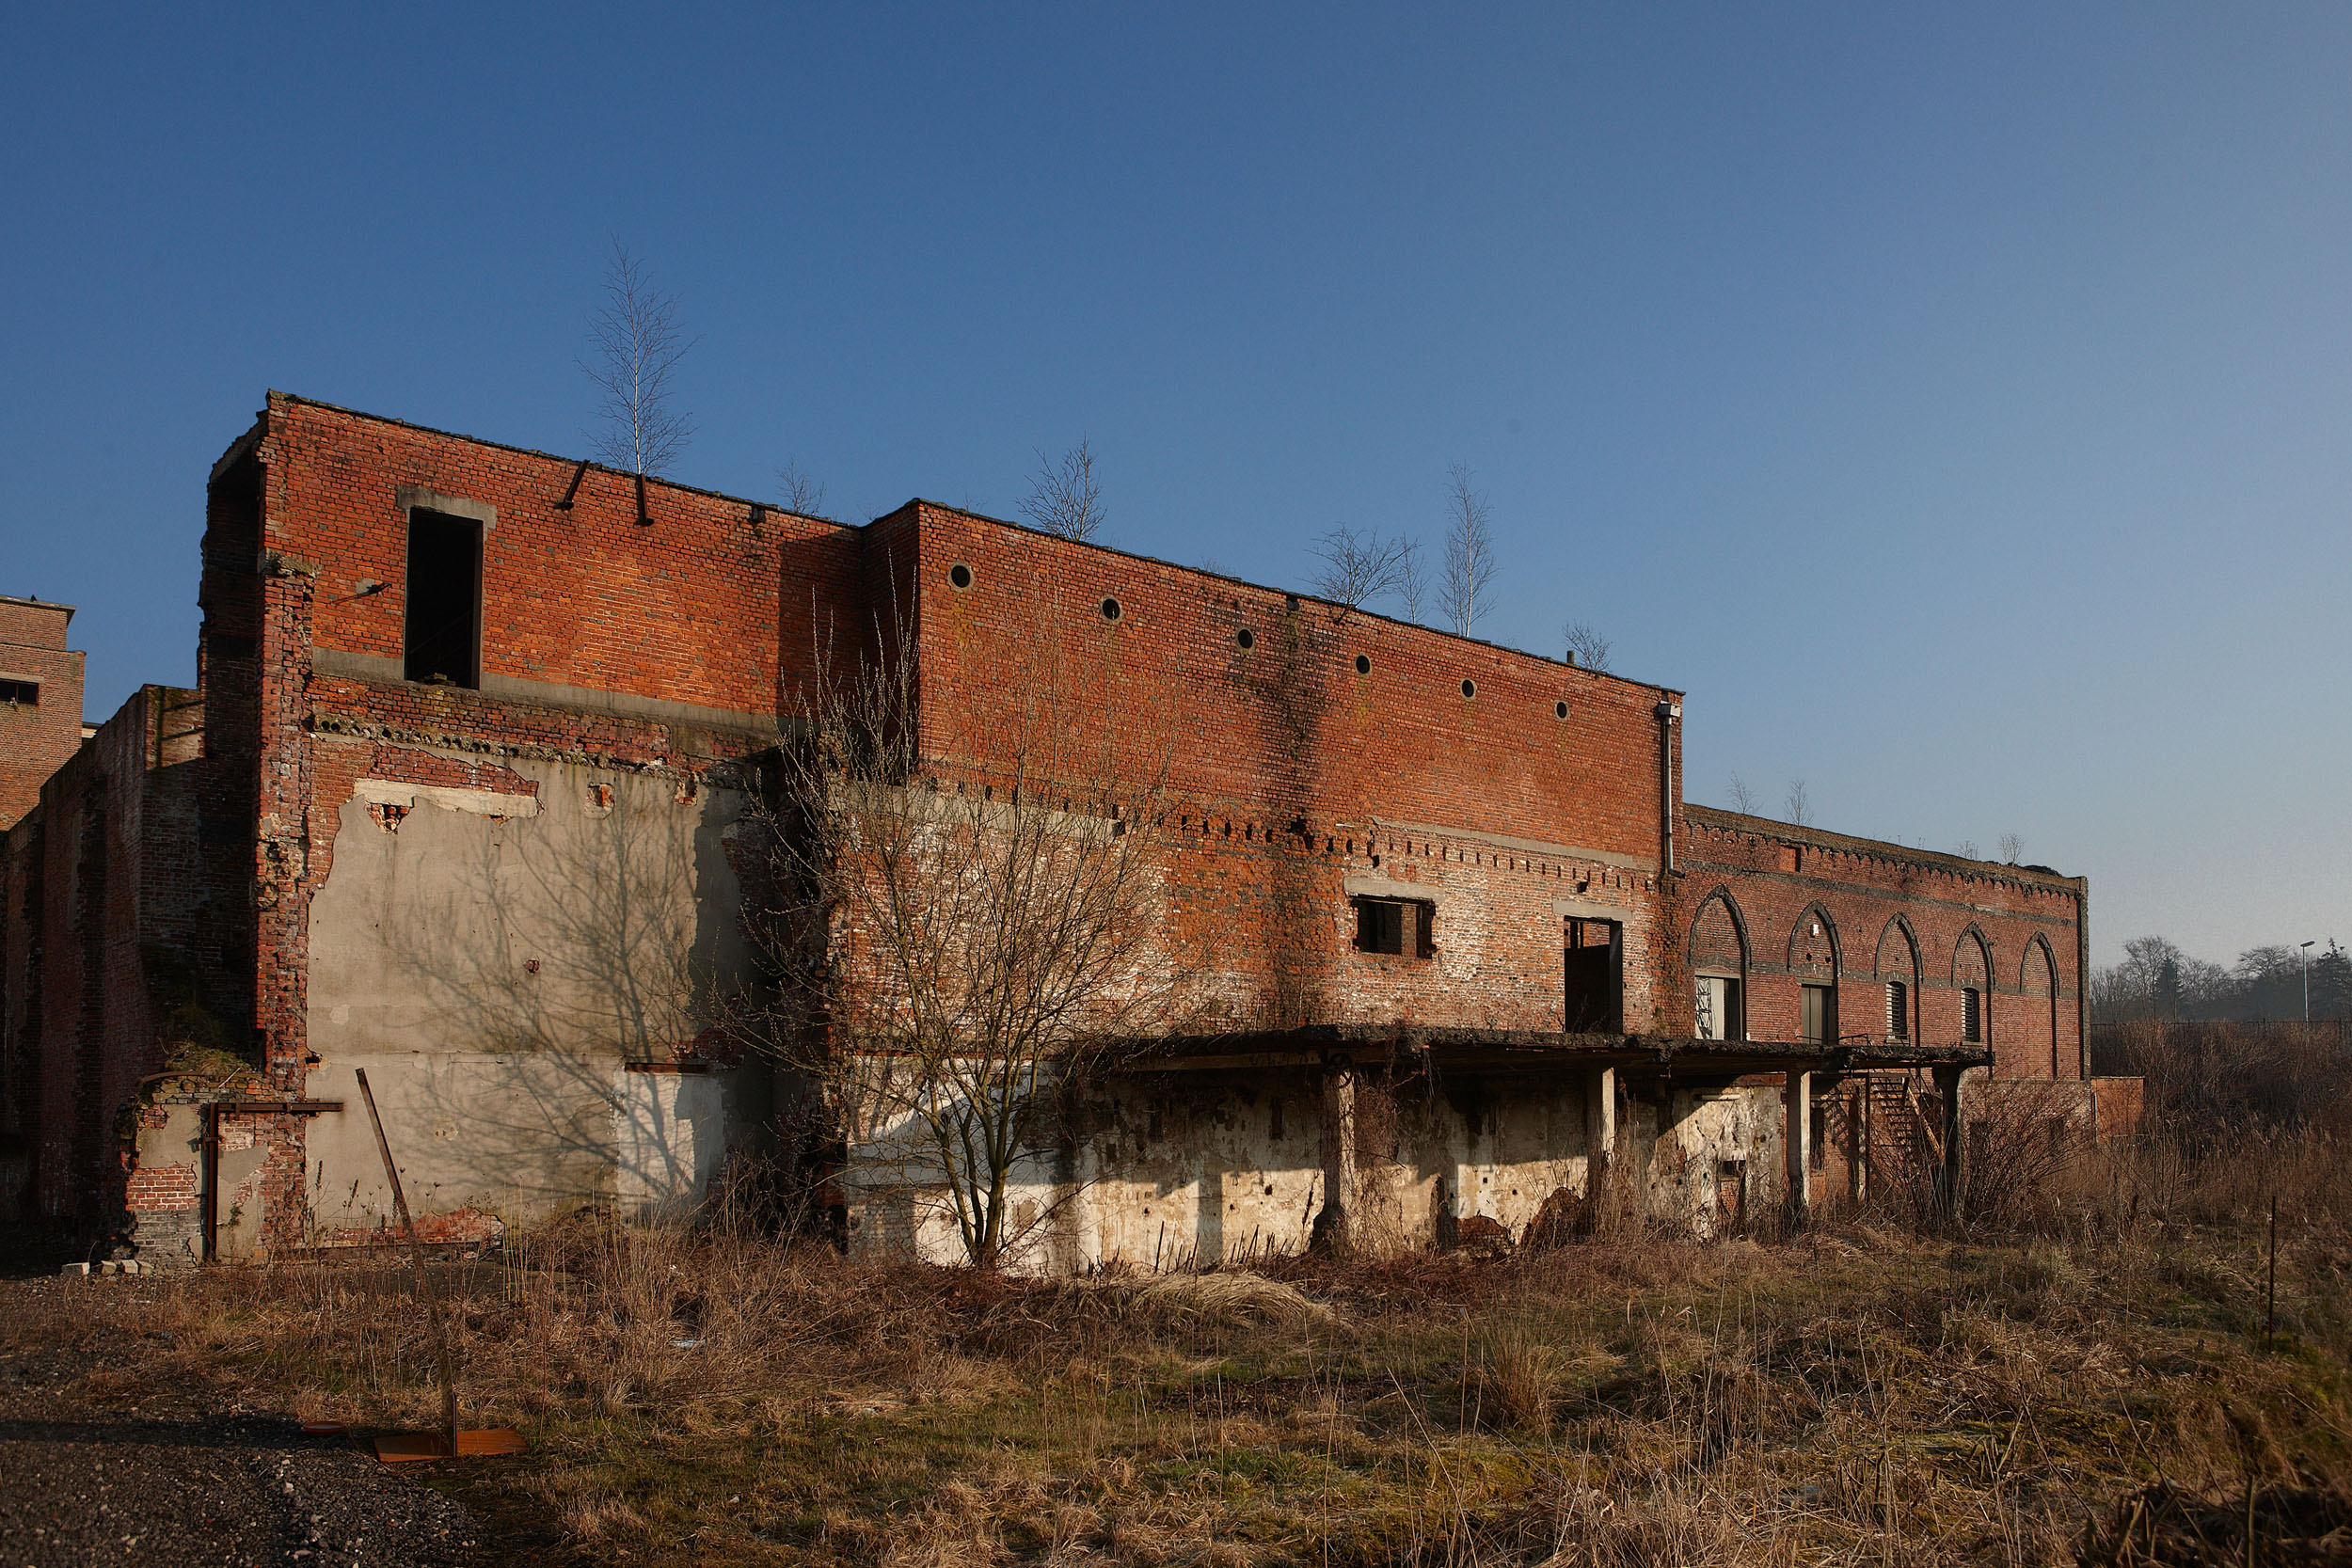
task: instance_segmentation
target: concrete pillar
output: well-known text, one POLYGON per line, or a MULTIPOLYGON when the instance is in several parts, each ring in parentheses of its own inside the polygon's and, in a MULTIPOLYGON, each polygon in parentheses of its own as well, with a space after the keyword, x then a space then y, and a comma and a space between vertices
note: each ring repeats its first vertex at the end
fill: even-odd
POLYGON ((1350 1218, 1360 1190, 1355 1121, 1357 1081, 1353 1068, 1336 1065, 1326 1073, 1322 1097, 1320 1136, 1325 1193, 1323 1206, 1312 1223, 1311 1245, 1344 1253, 1352 1243, 1350 1218))
POLYGON ((1814 1074, 1808 1070, 1787 1072, 1784 1098, 1786 1120, 1785 1150, 1788 1169, 1787 1212, 1790 1227, 1803 1227, 1809 1219, 1809 1176, 1811 1165, 1811 1097, 1814 1074))
POLYGON ((1616 1069, 1603 1068, 1586 1074, 1584 1117, 1587 1157, 1585 1196, 1588 1210, 1597 1217, 1598 1206, 1605 1195, 1609 1172, 1616 1154, 1616 1069))
POLYGON ((1942 1104, 1941 1115, 1942 1162, 1936 1182, 1936 1202, 1939 1212, 1947 1218, 1956 1211, 1963 1175, 1963 1136, 1961 1112, 1961 1081, 1963 1068, 1938 1066, 1932 1069, 1932 1075, 1942 1104))

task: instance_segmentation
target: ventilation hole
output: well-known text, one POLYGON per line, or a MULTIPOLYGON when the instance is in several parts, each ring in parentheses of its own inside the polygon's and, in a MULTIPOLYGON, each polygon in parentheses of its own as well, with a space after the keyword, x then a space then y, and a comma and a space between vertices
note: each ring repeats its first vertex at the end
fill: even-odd
POLYGON ((1122 611, 1120 602, 1114 597, 1104 597, 1101 603, 1101 613, 1105 620, 1116 621, 1120 618, 1122 611))
POLYGON ((1565 721, 1568 717, 1569 709, 1566 701, 1559 701, 1555 703, 1554 711, 1556 719, 1565 721))
POLYGON ((1235 642, 1240 649, 1247 651, 1254 646, 1254 633, 1249 627, 1242 627, 1235 632, 1235 642))
POLYGON ((1355 668, 1358 674, 1362 675, 1369 674, 1372 666, 1368 656, 1359 654, 1355 659, 1355 668))
POLYGON ((1461 683, 1461 693, 1466 698, 1474 698, 1476 694, 1476 686, 1473 680, 1466 678, 1461 683))
POLYGON ((966 564, 959 562, 949 568, 947 578, 952 587, 958 590, 964 590, 970 588, 974 580, 974 575, 971 568, 966 564))

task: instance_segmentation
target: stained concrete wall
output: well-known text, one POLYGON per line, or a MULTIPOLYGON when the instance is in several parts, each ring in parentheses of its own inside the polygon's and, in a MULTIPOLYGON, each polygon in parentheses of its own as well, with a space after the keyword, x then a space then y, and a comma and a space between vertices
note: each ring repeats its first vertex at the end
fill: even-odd
POLYGON ((729 1148, 757 1146, 769 1122, 769 1072, 757 1063, 689 1073, 628 1071, 628 1063, 672 1063, 710 1024, 714 998, 736 993, 751 968, 738 922, 738 885, 721 839, 743 805, 732 792, 694 787, 667 773, 516 759, 528 790, 469 791, 361 778, 341 808, 332 870, 311 906, 309 1039, 318 1057, 307 1092, 346 1104, 309 1127, 308 1199, 322 1240, 389 1224, 389 1196, 355 1075, 366 1069, 413 1208, 421 1216, 477 1211, 512 1222, 602 1201, 640 1212, 681 1209, 699 1199, 729 1148))
MULTIPOLYGON (((1061 1146, 1022 1164, 1009 1193, 1016 1244, 1008 1266, 1025 1272, 1071 1274, 1102 1267, 1173 1270, 1305 1250, 1340 1171, 1354 1237, 1373 1250, 1446 1244, 1472 1216, 1486 1218, 1519 1239, 1555 1193, 1584 1196, 1589 1167, 1584 1075, 1389 1079, 1385 1073, 1358 1073, 1349 1081, 1354 1113, 1338 1132, 1333 1076, 1317 1068, 1271 1069, 1125 1077, 1089 1093, 1061 1146), (1354 1154, 1340 1162, 1332 1140, 1351 1136, 1354 1154)), ((852 1249, 868 1253, 911 1248, 934 1262, 961 1259, 952 1211, 910 1127, 869 1128, 837 1183, 848 1201, 852 1249)))

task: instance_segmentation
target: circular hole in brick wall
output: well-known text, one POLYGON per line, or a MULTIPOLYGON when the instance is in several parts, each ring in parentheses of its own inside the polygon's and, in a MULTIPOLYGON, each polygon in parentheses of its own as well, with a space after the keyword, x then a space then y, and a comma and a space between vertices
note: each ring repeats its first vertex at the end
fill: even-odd
POLYGON ((1465 678, 1461 683, 1461 691, 1464 698, 1474 698, 1476 694, 1476 686, 1474 680, 1465 678))
POLYGON ((1564 721, 1568 717, 1569 711, 1568 704, 1565 701, 1557 701, 1554 706, 1555 719, 1564 721))
POLYGON ((1355 659, 1355 668, 1358 674, 1362 675, 1370 674, 1371 667, 1371 661, 1367 656, 1359 654, 1355 659))
POLYGON ((1101 613, 1105 620, 1116 621, 1120 618, 1122 611, 1120 602, 1114 597, 1104 597, 1101 603, 1101 613))
POLYGON ((972 586, 974 579, 972 569, 965 563, 959 562, 950 566, 947 575, 948 581, 956 590, 965 590, 972 586))
POLYGON ((1238 628, 1235 634, 1235 642, 1240 649, 1247 651, 1254 646, 1254 633, 1249 627, 1238 628))

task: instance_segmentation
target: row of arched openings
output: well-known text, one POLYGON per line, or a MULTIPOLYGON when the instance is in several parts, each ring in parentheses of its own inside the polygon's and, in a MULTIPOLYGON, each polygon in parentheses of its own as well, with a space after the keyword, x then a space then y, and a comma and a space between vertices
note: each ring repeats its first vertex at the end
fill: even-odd
MULTIPOLYGON (((1786 933, 1786 972, 1795 988, 1797 1039, 1881 1038, 1940 1043, 1992 1043, 1993 1011, 1988 1003, 2003 970, 1984 931, 1972 920, 1947 953, 1927 954, 1910 920, 1898 912, 1882 926, 1867 970, 1854 963, 1837 922, 1818 900, 1800 912, 1786 933), (1922 1032, 1921 981, 1931 978, 1961 993, 1958 1027, 1939 1026, 1940 1039, 1926 1040, 1922 1032)), ((1688 961, 1693 979, 1694 1032, 1702 1038, 1746 1038, 1752 945, 1748 922, 1728 888, 1719 887, 1701 903, 1689 930, 1688 961)), ((2057 1075, 2058 969, 2047 940, 2038 932, 2026 941, 2014 970, 2016 990, 2044 1004, 2003 1015, 2029 1037, 2001 1042, 2006 1059, 2036 1060, 2046 1047, 2053 1077, 2057 1075)))

